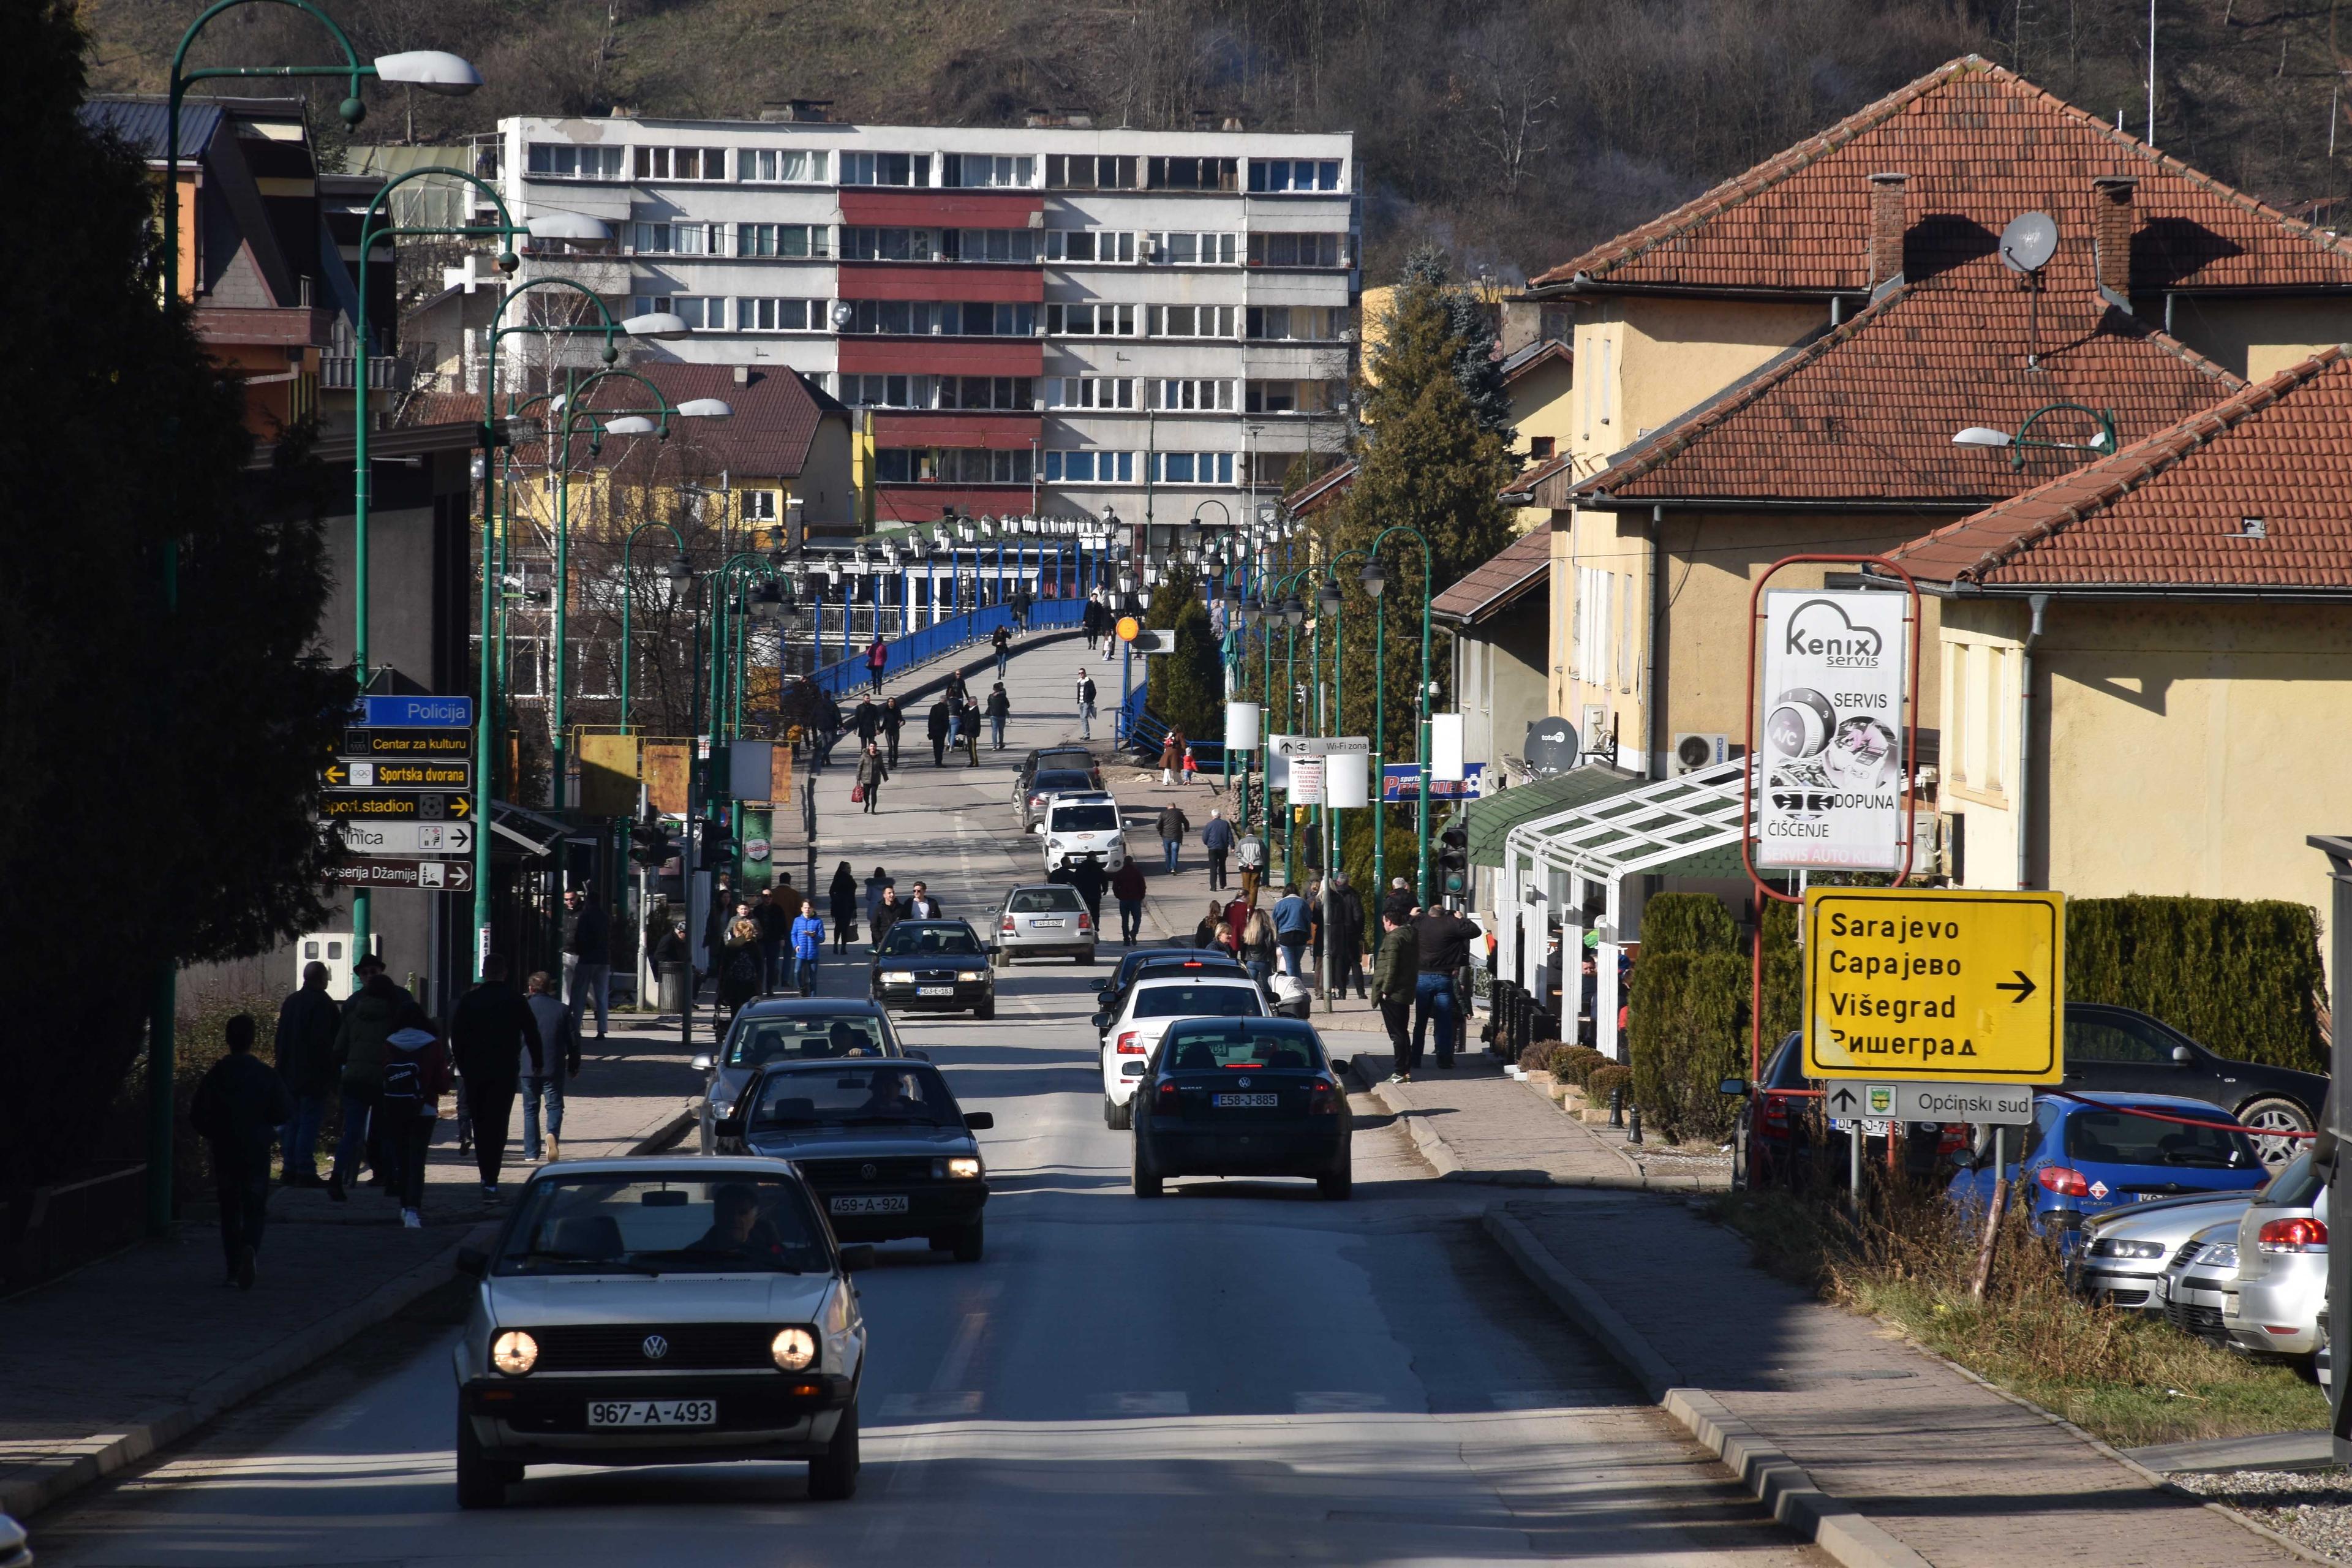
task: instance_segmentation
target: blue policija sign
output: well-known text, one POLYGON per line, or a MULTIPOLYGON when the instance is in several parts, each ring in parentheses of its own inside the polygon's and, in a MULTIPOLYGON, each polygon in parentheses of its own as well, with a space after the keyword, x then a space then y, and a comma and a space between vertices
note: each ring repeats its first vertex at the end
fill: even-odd
POLYGON ((362 696, 355 710, 356 723, 368 728, 471 728, 474 719, 471 697, 431 695, 398 696, 362 696))

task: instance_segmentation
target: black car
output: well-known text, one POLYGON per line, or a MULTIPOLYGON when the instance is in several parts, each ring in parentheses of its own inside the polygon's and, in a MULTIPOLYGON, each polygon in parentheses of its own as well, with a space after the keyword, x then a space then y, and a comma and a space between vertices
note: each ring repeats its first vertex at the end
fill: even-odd
POLYGON ((884 1008, 875 1002, 839 998, 790 996, 764 998, 749 1003, 731 1018, 725 1039, 715 1052, 693 1058, 693 1069, 706 1073, 704 1100, 699 1117, 700 1148, 707 1154, 715 1149, 714 1120, 731 1110, 756 1068, 769 1060, 908 1056, 923 1057, 902 1047, 884 1008))
POLYGON ((1086 773, 1087 782, 1076 788, 1099 790, 1104 787, 1098 764, 1088 748, 1076 743, 1034 749, 1025 754, 1015 777, 1011 799, 1027 814, 1026 799, 1039 773, 1046 771, 1069 771, 1086 773))
POLYGON ((2259 1134, 2315 1131, 2329 1082, 2326 1077, 2294 1069, 2227 1058, 2144 1012, 2107 1004, 2067 1003, 2064 1020, 2064 1088, 2075 1090, 2158 1093, 2201 1100, 2231 1114, 2257 1134, 2255 1142, 2266 1164, 2276 1166, 2292 1158, 2306 1140, 2259 1134))
POLYGON ((816 1196, 838 1238, 872 1242, 923 1237, 933 1250, 951 1251, 958 1261, 978 1261, 983 1251, 983 1207, 990 1193, 974 1132, 993 1127, 991 1112, 963 1113, 939 1071, 926 1062, 900 1061, 775 1062, 759 1069, 734 1114, 719 1121, 719 1152, 789 1160, 816 1196))
POLYGON ((1054 767, 1039 769, 1020 798, 1022 824, 1024 829, 1041 818, 1047 800, 1055 794, 1096 792, 1101 789, 1098 773, 1085 770, 1054 767))
POLYGON ((1222 950, 1171 947, 1131 949, 1123 955, 1112 976, 1098 988, 1097 1037, 1107 1032, 1110 1020, 1116 1018, 1136 980, 1148 972, 1161 979, 1175 974, 1246 974, 1246 970, 1234 957, 1222 950))
POLYGON ((903 920, 891 927, 870 962, 870 995, 887 1006, 916 1011, 971 1011, 977 1019, 992 1019, 994 1007, 992 958, 968 922, 959 920, 903 920))
POLYGON ((1259 1017, 1185 1019, 1171 1026, 1132 1100, 1133 1189, 1138 1197, 1160 1197, 1166 1178, 1186 1174, 1312 1176, 1324 1199, 1346 1199, 1351 1189, 1351 1114, 1339 1074, 1347 1068, 1345 1060, 1328 1060, 1313 1026, 1297 1020, 1259 1017))

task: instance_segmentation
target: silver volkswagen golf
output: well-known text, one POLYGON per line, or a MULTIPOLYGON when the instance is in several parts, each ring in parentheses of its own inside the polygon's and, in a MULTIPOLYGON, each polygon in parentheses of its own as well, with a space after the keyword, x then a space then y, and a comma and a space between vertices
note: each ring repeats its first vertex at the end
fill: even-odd
POLYGON ((458 1503, 466 1509, 499 1506, 530 1464, 640 1465, 739 1459, 806 1459, 812 1498, 838 1500, 855 1494, 859 1465, 857 1395, 867 1331, 847 1269, 871 1261, 870 1247, 838 1247, 820 1209, 790 1163, 756 1157, 583 1161, 542 1167, 527 1184, 493 1251, 461 1253, 459 1266, 481 1280, 464 1337, 453 1353, 458 1401, 456 1460, 458 1503))

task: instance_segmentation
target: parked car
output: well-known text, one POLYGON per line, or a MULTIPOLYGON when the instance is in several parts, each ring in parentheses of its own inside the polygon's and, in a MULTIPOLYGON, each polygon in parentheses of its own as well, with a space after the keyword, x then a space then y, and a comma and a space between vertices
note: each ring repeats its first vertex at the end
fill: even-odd
MULTIPOLYGON (((2328 1084, 2324 1075, 2227 1058, 2144 1012, 2104 1004, 2068 1003, 2064 1014, 2064 1088, 2084 1090, 2179 1096, 2221 1110, 2258 1133, 2308 1133, 2315 1130, 2328 1084)), ((2257 1145, 2266 1164, 2282 1166, 2298 1152, 2307 1138, 2258 1137, 2257 1145)))
POLYGON ((1089 748, 1072 743, 1034 749, 1025 753, 1015 775, 1011 798, 1017 806, 1024 805, 1040 773, 1049 772, 1083 773, 1087 781, 1076 788, 1099 790, 1105 787, 1099 767, 1089 748))
MULTIPOLYGON (((2068 1234, 2068 1250, 2079 1242, 2079 1225, 2089 1215, 2153 1197, 2250 1190, 2262 1184, 2270 1174, 2244 1129, 2214 1125, 2223 1118, 2206 1103, 2175 1097, 2140 1094, 2085 1094, 2078 1098, 2038 1097, 2034 1122, 2010 1134, 2021 1144, 2021 1157, 2007 1166, 2021 1197, 2030 1199, 2035 1229, 2055 1227, 2068 1234)), ((1989 1155, 1990 1129, 1984 1129, 1977 1149, 1953 1157, 1963 1167, 1949 1187, 1952 1197, 1979 1209, 1990 1201, 1994 1177, 1989 1155)))
POLYGON ((869 972, 869 993, 877 1003, 904 1011, 969 1011, 978 1019, 992 1019, 994 1012, 993 973, 989 953, 967 922, 961 920, 902 920, 891 927, 872 956, 869 972))
POLYGON ((995 921, 995 952, 1000 963, 1007 966, 1021 958, 1071 958, 1082 965, 1095 963, 1097 931, 1076 888, 1065 884, 1043 883, 1020 886, 1010 890, 995 921))
POLYGON ((698 1114, 701 1152, 714 1151, 713 1121, 730 1112, 756 1068, 772 1059, 916 1056, 903 1047, 884 1008, 871 1001, 791 996, 760 999, 748 1004, 735 1015, 717 1051, 693 1058, 692 1068, 706 1074, 703 1103, 698 1114))
POLYGON ((1187 1017, 1175 1023, 1160 1044, 1134 1107, 1132 1185, 1137 1197, 1160 1197, 1167 1178, 1183 1174, 1311 1176, 1324 1199, 1343 1200, 1351 1194, 1351 1117, 1346 1092, 1337 1075, 1347 1071, 1346 1059, 1329 1060, 1312 1025, 1290 1019, 1187 1017))
POLYGON ((1248 971, 1231 953, 1216 949, 1164 947, 1131 949, 1123 953, 1114 973, 1098 990, 1097 1039, 1124 1007, 1126 996, 1138 979, 1147 974, 1192 975, 1221 974, 1245 976, 1248 971))
POLYGON ((1118 1015, 1097 1013, 1095 1022, 1103 1034, 1101 1056, 1105 1125, 1115 1130, 1128 1128, 1131 1099, 1146 1072, 1149 1058, 1165 1033, 1177 1020, 1204 1017, 1259 1017, 1267 1014, 1263 993, 1255 983, 1245 974, 1160 974, 1146 971, 1130 991, 1118 1015))
POLYGON ((2205 1228, 2236 1218, 2254 1198, 2253 1192, 2215 1194, 2202 1194, 2157 1199, 2110 1210, 2084 1223, 2080 1248, 2068 1261, 2071 1282, 2083 1294, 2121 1309, 2162 1316, 2165 1302, 2158 1289, 2164 1273, 2184 1244, 2205 1228))
POLYGON ((2314 1356, 2319 1346, 2321 1310, 2327 1288, 2328 1235, 2326 1220, 2326 1187, 2307 1150, 2279 1170, 2239 1217, 2237 1231, 2238 1273, 2223 1292, 2222 1321, 2232 1344, 2251 1353, 2292 1356, 2314 1356))
POLYGON ((1095 861, 1108 876, 1125 866, 1128 851, 1118 805, 1109 793, 1055 795, 1046 804, 1044 817, 1029 829, 1042 839, 1043 869, 1049 878, 1054 871, 1068 869, 1084 861, 1095 861))
POLYGON ((925 1062, 776 1064, 760 1069, 734 1114, 719 1123, 721 1150, 789 1161, 809 1184, 836 1236, 868 1243, 922 1237, 934 1251, 950 1251, 958 1262, 979 1261, 983 1250, 983 1211, 989 1194, 982 1154, 972 1133, 993 1127, 992 1112, 963 1112, 938 1070, 925 1062))
POLYGON ((2227 1287, 2236 1275, 2239 1259, 2235 1223, 2224 1222, 2205 1227, 2184 1244, 2159 1280, 2166 1319, 2176 1329, 2220 1346, 2231 1341, 2221 1315, 2227 1287))
POLYGON ((637 1466, 738 1459, 806 1459, 811 1497, 839 1500, 854 1494, 859 1472, 858 1400, 867 1331, 847 1270, 870 1262, 870 1247, 839 1247, 802 1175, 780 1159, 687 1157, 565 1162, 534 1172, 491 1250, 459 1252, 458 1268, 480 1279, 466 1330, 455 1350, 457 1493, 461 1509, 498 1507, 530 1464, 637 1466))
POLYGON ((1102 787, 1098 774, 1086 770, 1055 767, 1040 769, 1018 796, 1022 823, 1024 831, 1040 819, 1046 805, 1055 795, 1063 794, 1098 793, 1102 787))
MULTIPOLYGON (((1809 1167, 1817 1166, 1841 1185, 1849 1168, 1848 1133, 1832 1126, 1817 1129, 1810 1112, 1816 1097, 1806 1092, 1819 1087, 1804 1076, 1800 1035, 1793 1031, 1785 1036, 1767 1060, 1760 1089, 1752 1093, 1747 1079, 1724 1079, 1721 1092, 1748 1099, 1736 1116, 1732 1137, 1732 1184, 1738 1191, 1792 1185, 1804 1178, 1809 1167), (1812 1147, 1817 1137, 1822 1145, 1817 1154, 1812 1147)), ((1968 1146, 1966 1123, 1906 1122, 1900 1156, 1909 1177, 1937 1180, 1953 1154, 1968 1146)), ((1886 1136, 1865 1132, 1864 1158, 1883 1169, 1886 1136)))

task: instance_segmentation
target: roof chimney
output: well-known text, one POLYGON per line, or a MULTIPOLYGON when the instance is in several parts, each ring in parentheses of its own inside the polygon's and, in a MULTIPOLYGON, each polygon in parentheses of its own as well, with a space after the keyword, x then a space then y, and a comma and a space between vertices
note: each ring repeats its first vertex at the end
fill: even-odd
POLYGON ((733 377, 735 384, 745 387, 750 382, 750 366, 743 364, 738 364, 733 367, 733 377))
POLYGON ((2137 177, 2126 175, 2095 175, 2092 222, 2096 284, 2100 297, 2108 304, 2130 312, 2130 242, 2137 220, 2133 204, 2137 177))
POLYGON ((1868 243, 1868 286, 1874 294, 1902 280, 1904 268, 1904 246, 1906 225, 1906 205, 1907 174, 1892 172, 1871 174, 1868 243))

